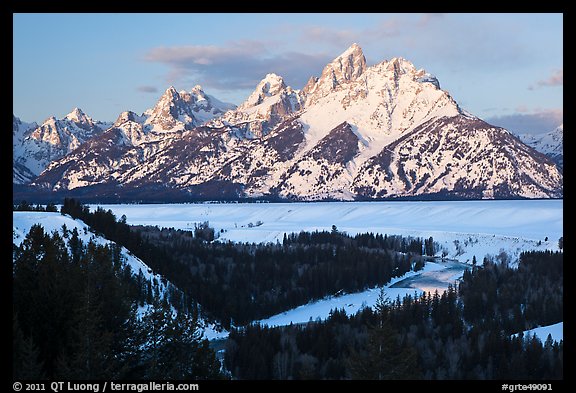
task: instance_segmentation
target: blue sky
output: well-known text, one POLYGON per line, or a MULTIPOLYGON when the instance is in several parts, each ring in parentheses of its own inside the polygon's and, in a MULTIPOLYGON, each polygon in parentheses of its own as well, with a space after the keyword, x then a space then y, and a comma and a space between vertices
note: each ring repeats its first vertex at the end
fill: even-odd
POLYGON ((96 120, 114 121, 122 111, 129 110, 140 113, 153 106, 165 89, 172 84, 179 90, 189 90, 198 83, 205 91, 223 101, 240 104, 267 72, 274 72, 284 77, 287 84, 296 89, 302 88, 310 76, 319 76, 324 65, 344 51, 355 41, 361 46, 369 65, 396 57, 404 57, 437 77, 443 89, 447 90, 464 109, 496 125, 504 126, 513 131, 535 133, 549 131, 563 121, 563 14, 534 13, 446 14, 361 14, 283 13, 231 14, 221 13, 177 14, 49 13, 49 14, 13 14, 13 113, 22 120, 41 122, 49 116, 63 117, 77 106, 96 120))

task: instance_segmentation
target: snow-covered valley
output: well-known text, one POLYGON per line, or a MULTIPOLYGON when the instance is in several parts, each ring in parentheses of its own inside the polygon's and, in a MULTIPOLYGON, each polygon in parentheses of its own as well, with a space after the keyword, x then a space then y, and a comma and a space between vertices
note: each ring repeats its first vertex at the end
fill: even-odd
MULTIPOLYGON (((325 320, 333 309, 343 309, 348 315, 352 315, 365 307, 373 307, 380 295, 381 287, 375 287, 362 292, 347 294, 341 294, 310 303, 259 321, 260 324, 272 326, 282 326, 291 324, 304 323, 318 319, 325 320)), ((391 302, 398 298, 402 299, 405 295, 420 296, 424 291, 433 293, 435 289, 440 292, 446 289, 449 283, 454 283, 462 274, 465 269, 464 265, 460 266, 456 275, 453 269, 453 261, 448 264, 442 263, 428 262, 422 270, 417 272, 411 271, 399 277, 393 278, 384 288, 385 295, 391 302), (433 288, 427 287, 419 284, 426 282, 426 278, 437 273, 444 272, 451 269, 451 277, 444 277, 444 281, 440 286, 433 288)))
MULTIPOLYGON (((193 230, 195 225, 207 221, 219 236, 219 241, 252 242, 258 243, 282 241, 284 234, 302 231, 331 230, 333 226, 352 235, 366 232, 427 238, 432 237, 438 244, 437 257, 445 256, 447 261, 428 262, 422 271, 408 273, 389 282, 385 288, 387 296, 393 300, 400 296, 444 289, 461 277, 466 265, 471 263, 474 256, 480 264, 484 257, 506 259, 511 264, 516 264, 520 252, 532 250, 558 250, 558 239, 563 236, 563 200, 511 200, 503 201, 373 202, 259 203, 206 203, 200 204, 98 205, 106 210, 110 209, 119 219, 124 214, 129 225, 155 225, 162 227, 193 230)), ((263 325, 283 325, 327 318, 333 308, 343 308, 349 315, 366 306, 373 306, 381 288, 371 288, 357 293, 342 293, 292 309, 260 321, 263 325)), ((56 213, 14 212, 13 241, 18 244, 33 223, 41 223, 48 232, 59 229, 65 223, 70 231, 75 225, 82 234, 84 228, 76 221, 56 213)), ((210 339, 224 338, 227 334, 208 327, 203 334, 210 339)), ((135 271, 144 264, 126 253, 127 259, 135 271)), ((94 235, 87 231, 87 237, 94 235)), ((153 274, 144 269, 145 274, 153 274)))
MULTIPOLYGON (((353 234, 368 232, 429 238, 431 235, 440 246, 437 256, 445 255, 448 260, 471 264, 474 255, 480 264, 484 257, 507 258, 509 263, 515 264, 521 252, 532 250, 558 250, 558 239, 563 236, 563 200, 511 200, 505 201, 365 202, 265 203, 223 203, 136 205, 100 205, 106 209, 111 209, 118 218, 125 214, 130 225, 153 225, 193 230, 195 224, 207 221, 220 235, 219 241, 253 242, 257 243, 282 241, 284 234, 301 231, 330 230, 334 224, 338 230, 353 234)), ((374 305, 381 289, 372 288, 362 292, 331 297, 304 305, 260 321, 262 324, 283 325, 327 318, 331 309, 342 308, 351 315, 362 307, 374 305)), ((444 289, 461 277, 464 270, 457 262, 443 263, 427 263, 423 272, 411 272, 390 282, 386 287, 386 293, 393 301, 398 296, 444 289), (436 275, 431 286, 430 274, 436 275)))

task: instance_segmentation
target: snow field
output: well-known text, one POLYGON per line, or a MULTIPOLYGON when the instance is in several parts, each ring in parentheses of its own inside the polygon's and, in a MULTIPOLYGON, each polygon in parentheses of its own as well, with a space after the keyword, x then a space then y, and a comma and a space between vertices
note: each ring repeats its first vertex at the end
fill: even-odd
POLYGON ((558 240, 563 234, 563 200, 533 200, 491 201, 477 201, 389 202, 243 203, 164 204, 156 205, 100 205, 105 209, 111 209, 118 218, 125 214, 129 225, 153 225, 188 230, 193 230, 196 223, 208 221, 220 236, 220 241, 250 242, 261 243, 281 241, 285 233, 320 230, 331 230, 333 225, 351 235, 368 232, 428 238, 432 236, 439 244, 438 257, 445 249, 447 258, 470 263, 474 255, 480 263, 486 255, 497 256, 503 251, 508 253, 512 262, 516 261, 519 254, 523 251, 533 250, 558 249, 558 240), (257 221, 263 224, 256 226, 257 221))

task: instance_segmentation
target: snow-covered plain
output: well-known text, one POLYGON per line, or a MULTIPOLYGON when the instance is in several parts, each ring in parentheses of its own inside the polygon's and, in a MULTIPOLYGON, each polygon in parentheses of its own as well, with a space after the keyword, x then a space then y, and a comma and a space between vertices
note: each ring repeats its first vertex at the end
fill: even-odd
POLYGON ((527 250, 558 250, 558 240, 563 234, 563 200, 483 200, 478 201, 382 202, 328 202, 294 203, 227 203, 128 205, 99 205, 106 209, 111 209, 118 218, 125 214, 129 225, 153 225, 193 230, 195 224, 207 221, 219 233, 221 241, 254 242, 258 243, 282 241, 284 233, 319 230, 331 230, 332 225, 352 235, 368 232, 429 238, 431 236, 440 244, 439 257, 445 249, 448 258, 471 264, 474 254, 480 263, 485 255, 497 256, 504 249, 509 255, 513 263, 521 252, 527 250))

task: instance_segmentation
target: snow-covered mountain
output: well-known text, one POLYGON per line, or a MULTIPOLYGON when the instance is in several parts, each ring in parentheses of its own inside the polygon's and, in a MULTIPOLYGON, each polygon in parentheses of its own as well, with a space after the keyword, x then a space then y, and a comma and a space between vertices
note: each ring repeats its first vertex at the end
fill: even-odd
POLYGON ((144 123, 151 131, 162 132, 171 132, 191 129, 223 114, 228 110, 233 109, 234 105, 221 102, 213 97, 206 94, 200 85, 196 85, 190 92, 183 90, 179 92, 172 86, 168 88, 159 100, 154 108, 145 111, 143 115, 146 119, 144 123))
POLYGON ((266 75, 264 79, 260 81, 253 93, 235 110, 226 112, 222 117, 216 119, 208 124, 211 127, 216 127, 231 126, 241 132, 238 134, 247 139, 261 138, 267 135, 275 126, 294 113, 298 112, 302 107, 302 100, 299 92, 286 85, 283 78, 273 73, 266 75))
POLYGON ((529 134, 523 134, 518 137, 526 144, 549 157, 553 161, 562 169, 563 167, 563 123, 560 126, 547 133, 537 135, 529 134))
POLYGON ((16 185, 29 183, 53 162, 65 156, 88 141, 94 142, 99 146, 103 146, 96 138, 102 136, 106 141, 109 135, 104 132, 112 127, 116 129, 112 134, 121 132, 122 137, 115 141, 122 144, 142 146, 156 144, 152 150, 161 146, 162 141, 179 136, 183 130, 188 130, 202 124, 236 107, 231 104, 225 103, 205 93, 201 86, 197 85, 190 92, 183 90, 179 92, 172 86, 167 89, 153 108, 146 110, 141 116, 129 111, 122 112, 114 123, 95 121, 77 107, 60 121, 52 116, 39 126, 35 123, 24 123, 14 116, 13 129, 13 181, 16 185))
POLYGON ((14 164, 13 177, 13 182, 19 184, 26 183, 39 174, 47 167, 49 163, 62 157, 74 150, 86 141, 97 136, 110 126, 109 124, 95 121, 78 108, 74 109, 62 119, 57 119, 53 116, 48 118, 39 127, 35 123, 27 124, 23 123, 14 116, 13 127, 13 160, 14 164))
POLYGON ((544 156, 535 152, 506 130, 501 128, 492 126, 479 119, 465 116, 456 116, 433 119, 417 127, 386 147, 382 152, 371 158, 363 165, 354 181, 356 194, 368 197, 384 197, 390 194, 408 193, 413 195, 434 194, 448 194, 491 199, 496 198, 521 197, 530 198, 538 197, 562 196, 558 189, 562 183, 562 176, 551 162, 544 156))
POLYGON ((123 134, 123 144, 134 146, 149 147, 153 144, 159 144, 153 150, 164 144, 167 140, 180 137, 184 131, 190 130, 223 115, 227 111, 235 109, 233 104, 225 103, 205 93, 200 85, 196 85, 191 91, 182 90, 178 92, 172 85, 165 91, 154 107, 147 110, 141 115, 128 111, 122 112, 112 126, 123 134))
POLYGON ((360 46, 354 44, 325 67, 319 77, 313 77, 300 91, 287 86, 282 77, 269 73, 241 105, 201 124, 200 115, 192 109, 193 96, 169 88, 154 108, 139 116, 129 112, 122 113, 113 127, 84 146, 51 164, 33 183, 44 190, 82 193, 84 187, 97 187, 100 196, 122 195, 137 199, 177 194, 181 198, 207 198, 212 199, 265 196, 296 200, 339 199, 343 200, 408 197, 507 198, 538 198, 561 197, 563 193, 563 176, 550 159, 522 142, 504 129, 490 125, 460 108, 447 91, 441 89, 437 78, 402 58, 393 58, 368 67, 360 46))
POLYGON ((31 129, 35 129, 38 125, 35 123, 26 123, 21 121, 20 119, 13 115, 13 148, 14 152, 13 159, 13 183, 18 184, 23 184, 29 182, 37 176, 23 163, 17 158, 19 158, 16 154, 16 148, 21 146, 24 139, 31 129))

